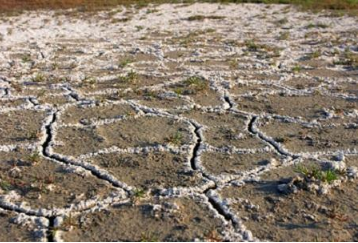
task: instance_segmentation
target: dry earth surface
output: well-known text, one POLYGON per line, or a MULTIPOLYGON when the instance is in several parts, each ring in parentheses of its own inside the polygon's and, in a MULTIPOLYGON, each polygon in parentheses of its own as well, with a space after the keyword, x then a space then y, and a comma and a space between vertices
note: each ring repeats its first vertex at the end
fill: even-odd
POLYGON ((284 5, 224 4, 163 4, 143 8, 119 7, 111 11, 93 13, 73 11, 40 11, 0 17, 0 241, 243 241, 263 240, 286 241, 358 241, 358 183, 356 179, 358 162, 358 18, 345 16, 335 16, 327 12, 313 13, 301 12, 293 7, 284 5), (303 186, 296 172, 297 165, 329 166, 343 174, 331 181, 311 181, 303 186))

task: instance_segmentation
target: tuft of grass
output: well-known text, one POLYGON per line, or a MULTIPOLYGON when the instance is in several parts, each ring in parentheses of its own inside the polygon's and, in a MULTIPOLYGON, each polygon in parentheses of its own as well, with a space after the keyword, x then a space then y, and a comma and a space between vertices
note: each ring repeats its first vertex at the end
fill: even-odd
POLYGON ((39 153, 40 152, 36 152, 32 153, 32 154, 28 156, 27 160, 32 164, 33 164, 37 163, 41 161, 41 157, 39 153))
POLYGON ((313 24, 315 23, 311 23, 309 24, 304 28, 308 29, 317 28, 321 28, 325 29, 323 28, 328 28, 329 26, 329 25, 322 23, 317 23, 313 24))
POLYGON ((245 41, 245 46, 247 47, 248 51, 252 52, 256 52, 260 50, 258 49, 261 49, 261 46, 254 42, 256 41, 253 40, 247 40, 249 41, 245 41))
POLYGON ((141 188, 138 188, 134 190, 133 193, 133 197, 135 201, 136 201, 145 197, 146 192, 145 190, 141 188))
POLYGON ((126 83, 130 83, 133 84, 137 82, 138 80, 138 74, 134 71, 132 70, 124 76, 120 76, 119 78, 120 82, 126 83))
POLYGON ((133 63, 133 60, 129 58, 127 58, 119 62, 119 66, 122 68, 123 68, 130 64, 131 63, 133 63))
POLYGON ((294 73, 298 73, 302 71, 302 67, 298 65, 295 65, 292 69, 291 71, 294 73))
POLYGON ((187 78, 184 82, 183 82, 185 86, 186 86, 193 90, 195 93, 203 91, 208 89, 209 87, 209 83, 204 79, 200 77, 195 76, 187 78))
POLYGON ((339 60, 334 62, 334 65, 338 65, 349 66, 353 68, 358 68, 358 54, 355 54, 353 53, 348 50, 346 50, 343 55, 339 60))
POLYGON ((37 131, 32 131, 34 132, 30 132, 28 136, 28 139, 33 140, 35 140, 39 138, 41 134, 41 133, 37 131))
POLYGON ((216 20, 220 19, 224 19, 226 17, 221 16, 217 16, 213 15, 209 16, 199 15, 193 15, 195 16, 191 16, 186 19, 189 21, 202 21, 206 19, 212 19, 216 20))
POLYGON ((177 146, 181 145, 181 142, 183 138, 183 134, 179 131, 176 132, 176 133, 167 139, 167 142, 177 146))
POLYGON ((10 183, 7 181, 0 179, 0 188, 5 191, 9 191, 13 188, 12 187, 11 183, 10 183))
POLYGON ((159 239, 157 235, 153 233, 147 232, 143 232, 141 235, 141 240, 139 241, 144 242, 159 242, 159 239))
POLYGON ((278 137, 274 139, 276 140, 275 141, 279 143, 286 143, 291 141, 291 139, 290 138, 278 137))
POLYGON ((314 179, 331 184, 335 180, 339 179, 339 172, 333 169, 323 170, 317 166, 313 165, 307 167, 303 165, 297 165, 294 170, 297 173, 301 174, 306 179, 314 179))
POLYGON ((283 18, 279 20, 276 22, 276 23, 280 25, 283 25, 288 23, 289 22, 287 18, 283 18))
POLYGON ((281 32, 278 38, 278 40, 288 40, 290 37, 290 33, 288 32, 281 32))
POLYGON ((32 79, 33 82, 38 83, 44 82, 46 78, 45 77, 43 74, 39 73, 37 73, 32 79))
POLYGON ((308 55, 309 58, 311 59, 315 59, 319 58, 322 54, 323 53, 319 50, 317 50, 313 52, 308 55))
POLYGON ((65 229, 68 229, 72 227, 79 227, 79 225, 78 220, 73 217, 71 213, 69 215, 65 217, 61 226, 62 227, 65 229))
POLYGON ((27 63, 32 62, 31 56, 27 54, 25 55, 21 58, 21 59, 23 63, 27 63))

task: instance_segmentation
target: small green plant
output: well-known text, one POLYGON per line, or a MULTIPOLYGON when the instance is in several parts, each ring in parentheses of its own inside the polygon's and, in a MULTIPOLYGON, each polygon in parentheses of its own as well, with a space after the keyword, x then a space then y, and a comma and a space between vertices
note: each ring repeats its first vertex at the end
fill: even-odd
POLYGON ((315 59, 319 58, 322 54, 320 50, 317 50, 309 54, 309 58, 311 59, 315 59))
POLYGON ((183 95, 184 91, 185 90, 181 87, 177 87, 173 90, 175 94, 179 95, 183 95))
POLYGON ((191 16, 186 19, 189 21, 202 21, 206 19, 223 19, 226 17, 220 16, 213 16, 215 15, 211 16, 195 15, 193 16, 191 16))
POLYGON ((283 25, 288 23, 289 22, 287 18, 283 18, 279 20, 276 22, 276 23, 280 25, 283 25))
POLYGON ((301 72, 302 68, 301 66, 297 65, 296 65, 292 68, 292 72, 294 73, 298 73, 301 72))
POLYGON ((123 17, 125 18, 113 18, 111 21, 111 23, 115 24, 116 23, 122 23, 130 21, 131 19, 127 17, 123 17))
POLYGON ((2 179, 0 179, 0 188, 5 191, 10 191, 12 188, 11 182, 10 184, 9 182, 2 179))
POLYGON ((141 234, 141 242, 159 242, 158 236, 155 234, 149 232, 145 232, 141 234))
POLYGON ((297 165, 294 170, 295 172, 300 174, 304 176, 304 178, 309 179, 315 179, 331 184, 331 183, 339 178, 339 173, 335 170, 331 169, 325 170, 323 170, 317 166, 313 165, 307 167, 303 165, 297 165))
POLYGON ((128 58, 125 59, 119 62, 119 66, 122 68, 126 67, 128 65, 133 62, 133 60, 128 58))
POLYGON ((299 164, 300 165, 295 166, 294 170, 295 172, 303 175, 304 177, 309 178, 318 178, 320 173, 320 169, 316 166, 313 165, 309 167, 304 166, 299 164))
POLYGON ((31 56, 27 54, 28 55, 24 55, 21 60, 22 60, 23 63, 27 63, 32 62, 31 56))
POLYGON ((28 156, 28 161, 32 164, 33 164, 37 163, 41 161, 41 157, 39 153, 40 152, 36 152, 32 153, 32 154, 28 156))
POLYGON ((209 83, 204 79, 200 77, 195 76, 187 78, 184 82, 183 82, 185 86, 186 86, 194 93, 200 92, 208 89, 209 87, 209 83))
POLYGON ((57 233, 59 230, 59 228, 54 227, 50 229, 48 230, 50 231, 48 231, 52 238, 54 239, 55 238, 57 233))
POLYGON ((39 73, 37 73, 32 79, 32 81, 37 83, 44 82, 46 78, 43 74, 39 73))
POLYGON ((230 68, 235 69, 238 67, 238 63, 237 59, 231 59, 229 62, 229 64, 230 68))
POLYGON ((41 134, 37 131, 32 131, 34 132, 30 132, 30 135, 29 133, 28 137, 30 140, 34 140, 39 138, 41 134))
POLYGON ((144 29, 144 27, 142 26, 135 26, 138 32, 139 31, 140 31, 144 29))
POLYGON ((144 189, 138 188, 134 190, 133 193, 133 198, 136 200, 141 199, 145 197, 146 191, 144 189))
POLYGON ((343 55, 340 59, 339 61, 335 61, 334 64, 335 65, 339 65, 350 66, 354 68, 358 68, 358 54, 355 54, 348 50, 346 50, 343 55))
POLYGON ((158 95, 159 94, 155 91, 147 89, 145 89, 143 93, 143 96, 148 99, 152 99, 157 97, 158 95))
POLYGON ((119 79, 121 82, 125 83, 129 83, 133 84, 137 82, 138 78, 138 76, 136 72, 132 70, 128 73, 128 74, 124 76, 120 76, 119 79))
POLYGON ((254 40, 247 40, 249 41, 245 41, 245 46, 247 47, 248 51, 253 52, 257 52, 260 48, 261 47, 257 44, 256 44, 254 40))
POLYGON ((336 180, 338 179, 338 175, 336 171, 331 169, 330 169, 326 171, 322 171, 321 173, 321 177, 320 179, 325 182, 330 183, 331 183, 336 180))
POLYGON ((179 145, 180 145, 183 138, 183 134, 179 131, 176 132, 176 133, 167 139, 167 142, 178 146, 179 145))
POLYGON ((159 11, 158 9, 149 9, 146 11, 146 15, 147 14, 155 13, 159 11))
POLYGON ((65 217, 63 221, 62 226, 64 229, 68 229, 72 227, 77 227, 79 226, 78 221, 79 220, 77 220, 73 217, 71 213, 69 215, 65 217))
POLYGON ((275 138, 275 141, 279 143, 286 143, 290 141, 292 141, 288 138, 279 137, 275 138))
POLYGON ((306 29, 319 28, 328 28, 329 26, 325 24, 321 23, 315 23, 317 24, 311 23, 307 25, 306 28, 306 29))
POLYGON ((97 79, 93 77, 85 77, 85 78, 82 83, 83 86, 93 86, 97 83, 97 79))
POLYGON ((37 94, 37 98, 41 98, 41 97, 45 96, 46 92, 46 90, 42 90, 37 94))
POLYGON ((279 38, 278 36, 278 40, 288 40, 290 36, 290 33, 286 31, 287 32, 281 32, 279 38))

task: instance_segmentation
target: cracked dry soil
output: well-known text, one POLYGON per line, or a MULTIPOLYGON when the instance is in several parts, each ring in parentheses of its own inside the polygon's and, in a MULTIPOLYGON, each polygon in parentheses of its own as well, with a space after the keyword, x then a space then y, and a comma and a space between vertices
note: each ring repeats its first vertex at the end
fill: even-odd
POLYGON ((212 4, 187 4, 150 5, 144 8, 122 7, 93 14, 71 10, 30 12, 15 16, 0 16, 0 241, 250 241, 261 240, 284 241, 358 241, 358 185, 356 180, 358 161, 358 21, 357 17, 333 16, 328 12, 308 13, 286 5, 212 4), (277 187, 296 175, 295 166, 312 164, 350 167, 351 178, 321 194, 303 190, 290 194, 281 193, 277 187))

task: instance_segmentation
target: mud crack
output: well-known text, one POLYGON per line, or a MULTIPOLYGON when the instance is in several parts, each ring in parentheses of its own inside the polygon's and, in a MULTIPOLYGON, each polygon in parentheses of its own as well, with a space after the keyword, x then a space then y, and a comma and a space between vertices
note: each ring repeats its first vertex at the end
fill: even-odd
POLYGON ((262 140, 271 145, 275 150, 278 153, 282 156, 292 157, 294 159, 298 158, 300 156, 294 155, 293 155, 283 150, 277 143, 266 137, 261 133, 259 132, 255 126, 255 124, 259 118, 258 116, 253 116, 250 121, 248 125, 248 130, 251 134, 256 135, 262 140))
POLYGON ((99 172, 94 170, 92 170, 86 167, 76 163, 72 163, 69 161, 53 154, 52 154, 48 151, 51 146, 51 142, 53 141, 52 126, 56 123, 58 110, 57 111, 53 113, 49 123, 45 126, 46 133, 46 137, 45 141, 42 145, 42 152, 43 156, 49 159, 51 159, 63 164, 72 165, 80 167, 88 171, 94 176, 101 180, 107 181, 109 183, 114 187, 122 189, 128 193, 130 193, 131 192, 127 189, 120 186, 116 183, 110 180, 104 176, 99 172))
POLYGON ((196 159, 199 155, 199 151, 202 141, 199 131, 200 129, 200 127, 199 127, 192 123, 192 124, 195 128, 194 133, 196 137, 195 145, 193 149, 192 155, 190 159, 190 164, 193 170, 198 170, 197 166, 195 161, 196 159))

